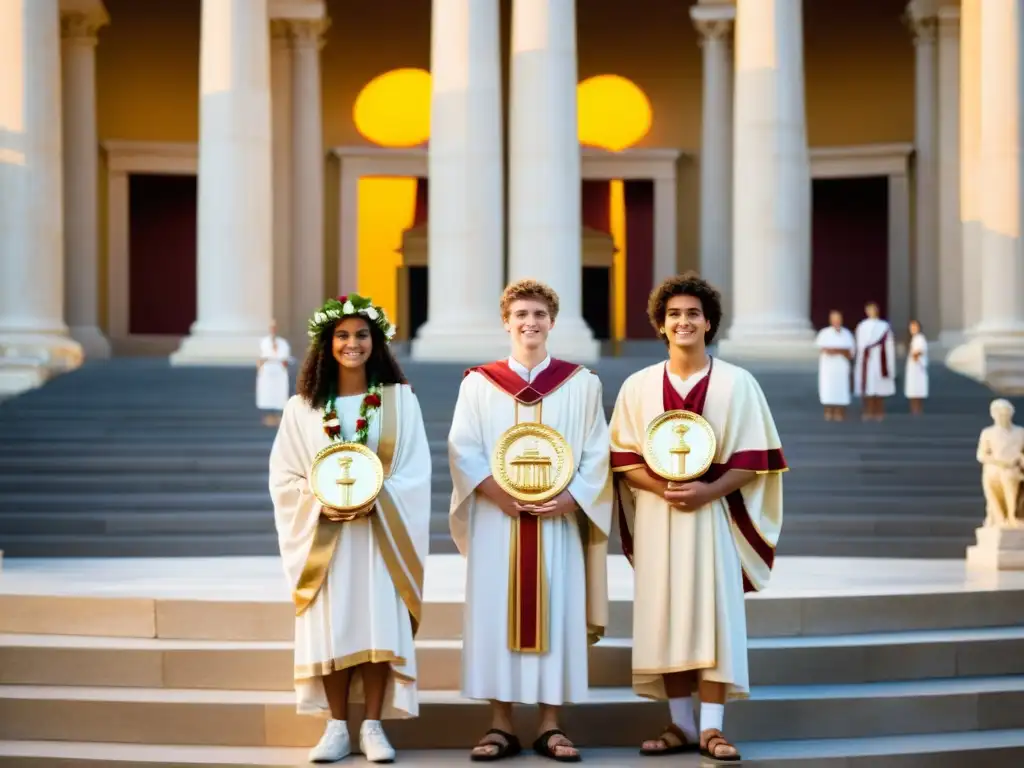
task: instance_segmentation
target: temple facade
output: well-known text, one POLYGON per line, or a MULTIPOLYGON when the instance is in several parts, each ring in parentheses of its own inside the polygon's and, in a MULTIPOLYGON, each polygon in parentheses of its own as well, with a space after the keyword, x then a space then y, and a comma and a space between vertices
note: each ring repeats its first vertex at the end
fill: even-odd
POLYGON ((853 326, 867 301, 878 301, 901 341, 914 318, 955 368, 981 378, 1010 380, 1024 369, 1024 253, 1021 249, 1021 41, 1024 0, 448 0, 373 4, 347 0, 1 0, 0 11, 0 369, 24 381, 110 354, 168 354, 175 364, 252 364, 271 320, 301 351, 306 317, 325 297, 355 290, 374 295, 396 319, 401 340, 416 359, 473 361, 499 355, 507 348, 496 301, 505 281, 530 276, 552 284, 563 301, 552 343, 555 352, 586 363, 633 340, 651 340, 645 299, 657 280, 695 268, 722 288, 727 310, 721 353, 793 358, 813 355, 814 332, 837 307, 853 326))

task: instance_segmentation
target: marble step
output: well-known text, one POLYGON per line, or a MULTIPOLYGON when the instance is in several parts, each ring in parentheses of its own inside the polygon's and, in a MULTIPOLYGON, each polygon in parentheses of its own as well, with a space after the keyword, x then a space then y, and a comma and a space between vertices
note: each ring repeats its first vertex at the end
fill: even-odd
MULTIPOLYGON (((293 652, 291 641, 217 641, 47 635, 0 634, 0 684, 291 691, 293 652)), ((1024 627, 988 628, 780 638, 751 638, 749 642, 750 680, 756 686, 841 684, 981 676, 1024 675, 1024 627)), ((456 639, 423 639, 416 641, 420 690, 452 690, 460 688, 462 642, 456 639)), ((631 686, 631 641, 629 637, 607 638, 589 649, 590 685, 595 688, 631 686)))
MULTIPOLYGON (((148 560, 116 559, 100 562, 107 573, 100 581, 88 575, 90 562, 71 560, 48 578, 33 577, 34 569, 24 570, 25 580, 15 579, 11 570, 0 584, 0 634, 66 635, 236 642, 291 641, 294 630, 294 613, 278 564, 269 558, 241 558, 218 561, 218 580, 210 581, 200 560, 148 560)), ((948 575, 961 570, 939 560, 899 564, 899 569, 866 567, 875 560, 860 560, 866 568, 850 586, 825 587, 836 579, 832 560, 779 558, 773 589, 748 597, 744 604, 750 638, 783 638, 839 636, 1010 627, 1024 626, 1024 596, 1020 590, 999 589, 983 575, 947 582, 948 575), (928 587, 890 595, 891 584, 917 578, 928 587), (814 574, 806 583, 804 574, 814 574)), ((426 600, 419 640, 451 640, 461 638, 464 589, 461 558, 433 554, 427 563, 426 600)), ((610 592, 608 638, 632 637, 632 573, 622 557, 609 559, 610 592)))
MULTIPOLYGON (((786 768, 791 765, 812 768, 922 768, 961 768, 978 765, 987 768, 1017 768, 1024 760, 1024 729, 996 730, 864 738, 745 742, 740 745, 744 766, 755 768, 786 768)), ((115 768, 180 768, 184 766, 265 766, 269 768, 286 768, 305 763, 308 749, 280 747, 230 747, 54 741, 0 741, 0 766, 7 768, 95 768, 98 764, 115 768)), ((422 768, 445 768, 468 761, 466 750, 404 750, 397 756, 400 764, 422 768)), ((588 748, 583 754, 585 764, 618 768, 650 766, 651 758, 640 757, 635 748, 588 748)), ((672 757, 671 765, 681 768, 694 768, 709 764, 696 754, 672 757)), ((515 760, 515 765, 550 766, 551 761, 526 751, 515 760)), ((529 746, 531 731, 522 730, 520 737, 529 746)))
MULTIPOLYGON (((322 729, 322 720, 296 715, 293 692, 30 686, 0 686, 0 740, 52 740, 240 746, 306 747, 316 742, 322 729)), ((753 688, 749 699, 732 703, 729 710, 730 735, 738 741, 869 737, 1024 728, 1024 676, 871 683, 856 685, 771 686, 753 688)), ((651 736, 651 725, 665 719, 664 703, 639 700, 626 688, 591 689, 588 702, 565 708, 562 724, 581 746, 630 747, 651 736)), ((397 749, 469 748, 490 723, 487 702, 469 701, 452 691, 422 691, 419 718, 389 723, 389 734, 397 749)))

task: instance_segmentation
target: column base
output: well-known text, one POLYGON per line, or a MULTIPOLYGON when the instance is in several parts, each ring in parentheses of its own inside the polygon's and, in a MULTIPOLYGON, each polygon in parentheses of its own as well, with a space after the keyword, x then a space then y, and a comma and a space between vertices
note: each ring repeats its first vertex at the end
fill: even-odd
POLYGON ((551 356, 580 364, 595 363, 601 359, 601 342, 595 338, 591 329, 581 317, 567 317, 559 316, 549 336, 547 345, 551 356))
POLYGON ((508 335, 501 326, 495 325, 493 317, 479 323, 443 324, 429 321, 423 325, 410 345, 410 355, 413 360, 427 362, 450 362, 478 364, 507 357, 511 349, 508 335))
POLYGON ((78 368, 84 362, 82 347, 74 340, 62 334, 17 332, 0 332, 0 395, 11 396, 39 387, 52 377, 78 368))
POLYGON ((990 526, 976 528, 976 545, 968 546, 966 552, 966 561, 968 568, 993 571, 1004 570, 1024 570, 1024 528, 1013 528, 990 526))
POLYGON ((964 343, 953 349, 944 359, 947 367, 963 375, 985 384, 997 393, 1011 395, 1024 395, 1024 333, 995 336, 982 333, 977 333, 964 343))
POLYGON ((101 330, 96 326, 73 326, 69 329, 71 337, 82 347, 86 359, 106 359, 111 357, 111 345, 101 330))
POLYGON ((801 362, 816 361, 819 356, 819 351, 815 343, 816 335, 808 329, 795 331, 747 333, 735 333, 731 331, 728 337, 718 342, 718 350, 723 358, 801 362))
POLYGON ((172 366, 222 366, 255 367, 260 355, 260 343, 265 334, 247 333, 212 333, 208 335, 191 335, 183 339, 178 349, 168 357, 172 366))

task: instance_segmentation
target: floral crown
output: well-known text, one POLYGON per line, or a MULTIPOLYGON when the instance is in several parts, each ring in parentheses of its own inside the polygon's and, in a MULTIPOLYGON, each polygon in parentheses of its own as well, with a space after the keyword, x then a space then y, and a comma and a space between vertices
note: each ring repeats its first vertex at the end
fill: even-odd
POLYGON ((362 315, 375 324, 382 332, 389 343, 396 333, 394 325, 390 323, 382 307, 373 305, 372 299, 353 293, 329 299, 313 314, 308 324, 308 336, 314 341, 318 338, 325 328, 333 326, 345 316, 362 315))

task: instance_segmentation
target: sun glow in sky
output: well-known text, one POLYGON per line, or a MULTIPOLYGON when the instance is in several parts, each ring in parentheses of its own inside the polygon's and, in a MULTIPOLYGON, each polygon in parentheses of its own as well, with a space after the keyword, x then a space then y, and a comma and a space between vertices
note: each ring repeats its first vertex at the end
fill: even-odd
MULTIPOLYGON (((396 287, 397 270, 401 265, 401 254, 397 253, 404 230, 411 227, 414 213, 416 181, 411 178, 362 178, 359 183, 358 204, 358 289, 361 294, 373 296, 399 324, 409 320, 398 315, 396 287)), ((379 147, 408 148, 424 145, 429 139, 431 80, 430 73, 422 69, 404 67, 378 75, 364 86, 353 107, 353 121, 361 136, 379 147)), ((617 152, 633 147, 648 135, 653 121, 653 111, 647 95, 632 81, 617 75, 606 74, 588 78, 577 86, 578 118, 578 136, 581 145, 617 152)), ((614 260, 617 284, 613 333, 616 338, 624 338, 625 262, 625 205, 622 181, 612 181, 610 187, 612 234, 618 249, 614 260)))

